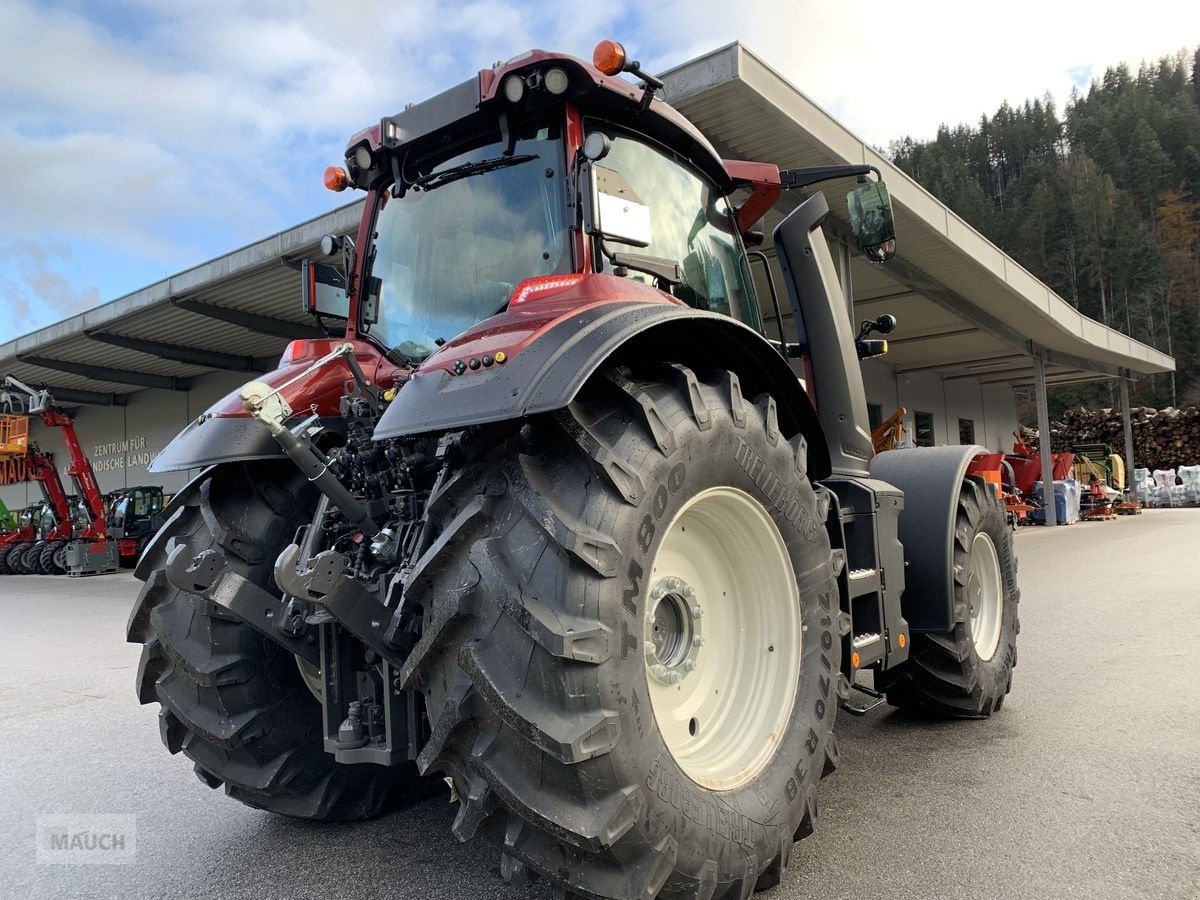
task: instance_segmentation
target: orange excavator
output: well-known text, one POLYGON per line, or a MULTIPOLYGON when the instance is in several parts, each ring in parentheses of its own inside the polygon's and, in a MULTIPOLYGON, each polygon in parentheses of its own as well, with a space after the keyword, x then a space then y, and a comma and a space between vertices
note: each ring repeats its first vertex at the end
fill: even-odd
POLYGON ((36 522, 21 522, 14 530, 0 536, 0 574, 62 574, 67 571, 66 551, 69 541, 102 542, 106 537, 106 522, 104 502, 90 461, 84 452, 75 430, 73 417, 57 407, 48 391, 33 389, 9 374, 1 384, 0 407, 7 411, 0 416, 0 460, 10 460, 19 466, 23 463, 26 480, 37 480, 55 523, 40 533, 36 522), (28 441, 28 416, 38 415, 46 426, 62 428, 70 456, 67 472, 74 483, 88 523, 76 531, 71 506, 58 471, 52 459, 28 441))

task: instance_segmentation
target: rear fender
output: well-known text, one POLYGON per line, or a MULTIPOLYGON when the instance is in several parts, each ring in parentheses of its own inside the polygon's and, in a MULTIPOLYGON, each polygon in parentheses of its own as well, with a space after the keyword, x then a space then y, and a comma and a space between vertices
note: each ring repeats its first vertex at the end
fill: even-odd
MULTIPOLYGON (((759 333, 727 316, 675 304, 635 300, 598 303, 564 312, 538 331, 538 336, 502 365, 471 369, 457 376, 439 360, 414 374, 385 412, 375 431, 376 439, 395 438, 522 418, 565 408, 593 374, 610 365, 651 361, 676 362, 699 370, 724 369, 736 373, 747 396, 768 392, 775 398, 781 432, 788 437, 802 432, 808 441, 810 467, 814 479, 829 474, 829 454, 817 416, 799 381, 783 358, 759 333)), ((490 352, 485 341, 472 343, 472 360, 490 352)))
POLYGON ((899 535, 905 559, 905 587, 901 599, 901 611, 912 632, 946 633, 954 627, 953 597, 954 591, 953 549, 957 504, 962 483, 972 458, 988 450, 977 445, 892 450, 878 454, 871 461, 870 471, 873 478, 889 483, 904 492, 904 506, 899 518, 899 535))

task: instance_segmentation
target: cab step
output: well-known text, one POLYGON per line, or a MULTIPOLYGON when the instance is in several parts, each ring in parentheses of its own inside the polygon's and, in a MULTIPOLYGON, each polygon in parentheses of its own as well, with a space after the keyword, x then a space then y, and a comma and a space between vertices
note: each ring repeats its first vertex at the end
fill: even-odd
POLYGON ((886 696, 880 692, 857 683, 852 683, 850 688, 874 699, 873 701, 861 706, 852 705, 848 700, 842 703, 840 708, 850 714, 857 716, 863 716, 886 702, 886 696))

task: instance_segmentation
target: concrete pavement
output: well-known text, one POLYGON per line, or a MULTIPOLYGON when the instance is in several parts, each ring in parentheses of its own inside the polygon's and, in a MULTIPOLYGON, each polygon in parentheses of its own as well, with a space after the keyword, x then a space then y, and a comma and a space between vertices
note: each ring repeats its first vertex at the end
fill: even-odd
MULTIPOLYGON (((1052 529, 1023 529, 1017 536, 1022 591, 1020 655, 1013 692, 1001 713, 984 722, 926 720, 882 708, 863 718, 839 717, 843 768, 822 784, 818 834, 797 846, 787 878, 764 898, 1129 898, 1200 897, 1200 510, 1150 510, 1138 517, 1052 529)), ((454 810, 443 801, 431 801, 365 824, 321 826, 289 821, 243 807, 200 784, 184 756, 169 756, 159 742, 155 706, 139 707, 132 693, 139 649, 123 642, 124 624, 137 585, 126 574, 88 579, 0 576, 0 897, 369 897, 531 900, 550 896, 544 885, 508 887, 499 880, 497 852, 483 841, 461 846, 448 833, 454 810), (39 865, 34 860, 36 815, 83 812, 135 814, 137 825, 137 862, 120 866, 39 865)))

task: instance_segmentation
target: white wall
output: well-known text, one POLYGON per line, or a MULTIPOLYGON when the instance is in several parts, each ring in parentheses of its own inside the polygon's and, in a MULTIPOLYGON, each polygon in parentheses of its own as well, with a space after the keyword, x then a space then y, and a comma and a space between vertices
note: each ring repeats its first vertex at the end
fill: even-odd
MULTIPOLYGON (((918 411, 931 413, 934 424, 934 440, 937 445, 959 444, 959 419, 970 419, 974 422, 975 442, 998 452, 1010 452, 1012 445, 1012 432, 1017 426, 1015 398, 1009 385, 982 385, 977 378, 943 379, 935 373, 914 372, 895 375, 897 402, 909 410, 905 428, 914 428, 914 414, 918 411)), ((886 417, 895 407, 884 403, 886 417)))
POLYGON ((1013 444, 1012 433, 1017 426, 1015 395, 1008 384, 982 384, 975 378, 946 380, 934 373, 918 372, 896 375, 895 368, 883 360, 870 360, 863 363, 863 374, 868 403, 880 404, 884 420, 901 405, 908 409, 905 426, 910 435, 914 430, 914 412, 919 411, 933 415, 935 444, 959 444, 959 418, 973 420, 976 442, 998 452, 1010 452, 1013 444))

